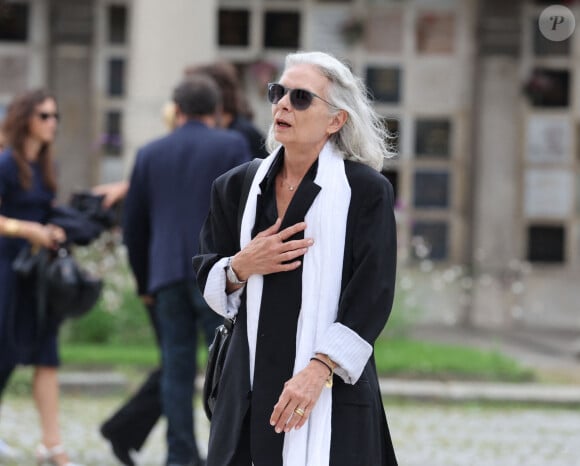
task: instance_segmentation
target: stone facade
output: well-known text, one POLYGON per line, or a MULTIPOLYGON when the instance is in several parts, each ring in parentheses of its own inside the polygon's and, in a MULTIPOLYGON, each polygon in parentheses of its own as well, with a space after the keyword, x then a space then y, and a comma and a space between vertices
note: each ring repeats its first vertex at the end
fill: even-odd
MULTIPOLYGON (((55 90, 64 116, 58 146, 64 199, 72 190, 127 176, 137 147, 165 132, 160 112, 186 66, 221 58, 237 64, 258 126, 267 131, 271 112, 264 95, 265 83, 276 79, 288 51, 315 49, 329 51, 347 61, 374 93, 377 108, 396 137, 398 156, 385 163, 385 173, 396 187, 402 288, 423 311, 424 318, 443 322, 488 325, 536 325, 580 326, 575 284, 580 269, 580 149, 579 34, 560 44, 541 38, 536 20, 548 2, 525 0, 373 0, 329 1, 217 0, 198 2, 183 0, 16 0, 9 4, 27 7, 28 29, 24 40, 0 36, 0 112, 15 91, 43 84, 55 90), (554 89, 541 89, 546 82, 554 89)), ((576 18, 580 18, 580 5, 566 2, 576 18)))

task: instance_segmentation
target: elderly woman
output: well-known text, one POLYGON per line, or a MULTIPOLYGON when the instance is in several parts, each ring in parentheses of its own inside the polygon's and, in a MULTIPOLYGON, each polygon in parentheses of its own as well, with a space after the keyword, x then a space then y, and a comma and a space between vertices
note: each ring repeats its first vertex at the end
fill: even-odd
POLYGON ((3 391, 16 365, 34 365, 33 392, 41 423, 42 441, 37 450, 38 463, 58 466, 73 466, 61 445, 58 417, 59 386, 57 376, 58 360, 57 339, 58 323, 50 321, 41 326, 37 315, 36 286, 34 282, 19 278, 12 269, 12 264, 19 251, 27 242, 36 248, 54 248, 66 238, 62 228, 44 223, 49 213, 57 189, 52 150, 57 130, 59 115, 54 97, 42 90, 33 90, 15 98, 8 108, 3 128, 8 148, 0 154, 0 267, 0 369, 0 396, 3 391))
POLYGON ((247 165, 236 168, 216 180, 213 189, 211 211, 201 235, 201 253, 194 262, 205 299, 216 312, 236 320, 212 419, 207 466, 373 466, 397 464, 381 399, 372 346, 387 322, 393 301, 396 261, 396 226, 393 211, 393 192, 390 184, 379 172, 387 154, 385 130, 368 100, 364 86, 345 65, 327 54, 317 52, 288 54, 280 81, 267 86, 273 121, 267 141, 273 152, 260 164, 251 184, 239 227, 237 217, 247 165))

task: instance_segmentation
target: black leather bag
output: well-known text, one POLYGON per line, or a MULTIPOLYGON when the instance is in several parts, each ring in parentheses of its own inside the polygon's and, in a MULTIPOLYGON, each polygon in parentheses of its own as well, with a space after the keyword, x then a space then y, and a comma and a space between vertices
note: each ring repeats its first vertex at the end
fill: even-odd
POLYGON ((234 326, 234 320, 225 318, 223 324, 216 328, 214 338, 209 348, 207 366, 202 395, 205 413, 209 420, 211 420, 218 394, 221 377, 223 370, 234 326))
POLYGON ((103 285, 102 280, 92 276, 79 265, 68 249, 62 247, 57 251, 56 255, 48 264, 45 272, 46 292, 49 315, 58 320, 69 318, 79 317, 90 311, 99 299, 103 285))
POLYGON ((78 317, 91 310, 98 300, 102 291, 103 283, 101 279, 93 277, 81 267, 66 247, 62 246, 55 252, 43 248, 34 252, 28 244, 19 253, 13 263, 13 270, 23 278, 35 281, 38 300, 38 317, 40 322, 44 322, 46 318, 61 321, 70 317, 78 317))

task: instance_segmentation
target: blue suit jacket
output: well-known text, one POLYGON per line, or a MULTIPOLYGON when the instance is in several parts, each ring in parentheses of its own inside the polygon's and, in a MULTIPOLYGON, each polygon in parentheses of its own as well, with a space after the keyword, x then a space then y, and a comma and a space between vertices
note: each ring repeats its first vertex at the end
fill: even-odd
POLYGON ((152 142, 140 149, 137 155, 124 208, 124 240, 128 250, 130 264, 136 279, 139 294, 152 294, 166 285, 196 278, 191 263, 192 257, 198 253, 199 233, 209 210, 211 186, 216 178, 230 169, 252 159, 248 145, 242 136, 232 131, 210 128, 200 122, 190 121, 168 135, 152 142))

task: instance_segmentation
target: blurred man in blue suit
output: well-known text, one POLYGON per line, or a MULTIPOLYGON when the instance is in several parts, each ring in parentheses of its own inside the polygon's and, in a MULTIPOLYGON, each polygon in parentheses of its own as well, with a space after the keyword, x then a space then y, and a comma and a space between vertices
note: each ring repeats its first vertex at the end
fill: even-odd
POLYGON ((197 336, 201 327, 209 341, 220 322, 206 304, 197 286, 191 260, 198 251, 199 232, 209 209, 211 185, 213 180, 230 169, 251 159, 249 146, 242 136, 234 132, 217 128, 221 104, 219 88, 211 78, 199 75, 191 77, 176 87, 172 96, 176 106, 176 129, 168 135, 152 142, 139 150, 131 178, 124 209, 124 237, 139 293, 146 304, 153 305, 160 332, 162 362, 161 383, 162 410, 167 419, 167 466, 203 466, 195 440, 192 403, 196 364, 197 336))

